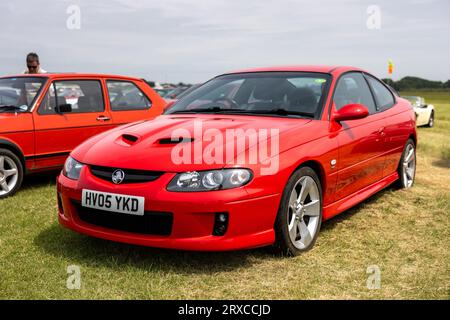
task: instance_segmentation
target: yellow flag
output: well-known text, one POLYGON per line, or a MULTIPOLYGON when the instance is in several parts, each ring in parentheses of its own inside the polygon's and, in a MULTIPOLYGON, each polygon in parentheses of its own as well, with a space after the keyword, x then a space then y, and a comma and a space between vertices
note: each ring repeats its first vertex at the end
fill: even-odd
POLYGON ((388 74, 391 75, 392 75, 393 71, 393 63, 391 59, 389 59, 388 62, 388 74))

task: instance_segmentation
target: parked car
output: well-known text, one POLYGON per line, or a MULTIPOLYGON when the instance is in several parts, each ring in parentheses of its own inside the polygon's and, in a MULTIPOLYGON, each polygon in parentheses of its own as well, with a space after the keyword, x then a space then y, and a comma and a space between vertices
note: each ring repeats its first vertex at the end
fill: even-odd
POLYGON ((416 118, 416 126, 422 126, 433 127, 435 122, 435 113, 434 106, 430 104, 426 104, 424 98, 419 96, 402 96, 406 99, 411 102, 415 112, 416 118))
POLYGON ((164 96, 165 99, 168 100, 173 100, 178 99, 178 95, 182 94, 182 93, 190 88, 189 86, 179 86, 167 92, 164 96))
POLYGON ((35 172, 54 170, 62 167, 67 156, 73 148, 91 136, 120 125, 140 120, 151 119, 160 114, 166 102, 143 81, 135 78, 112 75, 78 74, 44 74, 42 75, 27 75, 0 77, 0 198, 12 195, 20 188, 24 175, 35 172))
POLYGON ((188 88, 176 96, 176 100, 182 99, 182 98, 190 93, 202 85, 200 84, 194 84, 192 85, 188 88))
POLYGON ((167 92, 171 90, 167 89, 153 89, 162 97, 164 97, 167 92))
POLYGON ((416 166, 416 134, 414 113, 408 101, 397 96, 381 81, 365 71, 353 67, 300 66, 296 67, 252 69, 221 75, 207 82, 177 102, 164 114, 151 121, 115 129, 90 139, 72 151, 57 182, 58 217, 61 224, 80 233, 110 240, 148 246, 189 250, 221 251, 274 245, 284 253, 295 255, 312 247, 318 235, 322 222, 346 210, 393 183, 405 188, 413 186, 416 166), (253 140, 240 149, 242 141, 253 140))

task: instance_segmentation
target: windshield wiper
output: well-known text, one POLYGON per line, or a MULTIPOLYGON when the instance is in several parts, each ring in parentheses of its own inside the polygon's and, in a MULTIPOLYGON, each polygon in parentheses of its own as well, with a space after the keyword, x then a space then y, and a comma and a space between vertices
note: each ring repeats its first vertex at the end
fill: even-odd
POLYGON ((264 115, 262 114, 272 115, 276 115, 287 116, 292 115, 306 117, 310 118, 314 118, 315 114, 311 113, 296 111, 292 111, 280 108, 270 109, 236 109, 222 108, 218 106, 214 106, 206 108, 197 108, 186 110, 181 110, 175 111, 169 114, 186 113, 225 113, 236 114, 234 113, 241 114, 257 114, 264 115))
POLYGON ((24 112, 28 110, 28 107, 23 105, 24 106, 8 105, 0 105, 0 112, 7 111, 17 111, 24 112))
POLYGON ((248 110, 248 113, 262 114, 279 115, 286 116, 293 115, 311 118, 314 118, 315 114, 306 112, 288 110, 281 108, 277 108, 273 109, 269 109, 267 110, 262 109, 248 110))

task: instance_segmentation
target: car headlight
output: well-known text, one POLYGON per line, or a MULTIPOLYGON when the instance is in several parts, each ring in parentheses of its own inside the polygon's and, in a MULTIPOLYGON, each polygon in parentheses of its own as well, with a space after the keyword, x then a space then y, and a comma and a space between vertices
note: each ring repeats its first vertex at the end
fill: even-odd
POLYGON ((185 192, 207 191, 228 189, 240 187, 248 183, 252 177, 252 172, 247 169, 221 169, 223 170, 200 171, 196 171, 181 173, 176 175, 169 184, 167 188, 168 191, 185 192))
POLYGON ((74 180, 78 180, 80 176, 81 169, 82 169, 84 165, 76 160, 69 156, 66 161, 64 165, 63 172, 64 176, 65 176, 70 179, 74 180))

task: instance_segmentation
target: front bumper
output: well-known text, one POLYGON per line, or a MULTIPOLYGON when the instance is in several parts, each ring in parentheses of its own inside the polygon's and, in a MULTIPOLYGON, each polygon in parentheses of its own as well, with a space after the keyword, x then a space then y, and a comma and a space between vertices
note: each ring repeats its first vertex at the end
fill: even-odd
POLYGON ((77 232, 104 239, 138 245, 185 250, 206 251, 221 251, 251 248, 269 245, 275 241, 274 224, 278 209, 280 194, 274 194, 255 197, 250 197, 244 187, 235 189, 205 192, 182 193, 178 192, 167 192, 166 187, 175 174, 167 173, 156 180, 147 183, 116 185, 93 176, 87 166, 82 171, 79 181, 70 180, 61 174, 57 180, 59 222, 64 226, 77 232), (169 235, 144 234, 108 228, 90 223, 80 218, 79 211, 81 199, 82 189, 88 189, 106 192, 145 197, 145 212, 163 212, 172 214, 171 230, 169 235), (213 232, 216 213, 227 212, 229 218, 227 232, 222 236, 214 236, 213 232))

